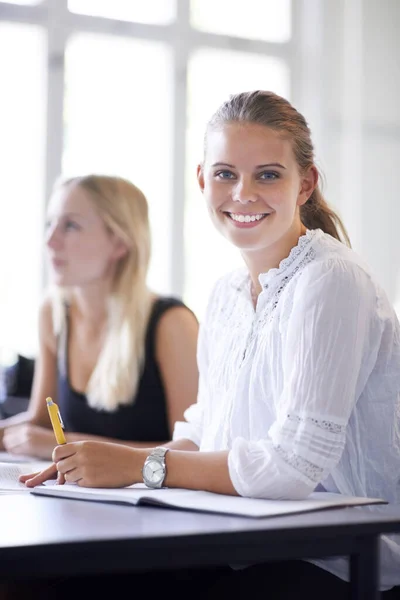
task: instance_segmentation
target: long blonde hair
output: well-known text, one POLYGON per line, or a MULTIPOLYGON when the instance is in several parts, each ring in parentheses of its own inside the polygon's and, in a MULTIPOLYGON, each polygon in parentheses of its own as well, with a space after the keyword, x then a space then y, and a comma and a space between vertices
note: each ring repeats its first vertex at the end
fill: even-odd
MULTIPOLYGON (((116 269, 108 305, 108 319, 106 337, 95 368, 88 383, 86 394, 90 407, 112 411, 120 405, 125 405, 133 402, 144 364, 145 352, 145 338, 151 303, 151 294, 146 283, 151 250, 150 231, 147 200, 142 191, 129 181, 119 177, 91 174, 86 176, 57 181, 53 191, 72 186, 81 188, 91 200, 107 228, 126 244, 128 251, 120 260, 116 269)), ((66 309, 69 293, 66 288, 54 288, 52 296, 54 332, 57 337, 61 335, 66 325, 66 309)))
MULTIPOLYGON (((294 154, 301 173, 314 164, 314 150, 310 130, 304 117, 285 99, 270 91, 257 90, 232 95, 220 106, 208 122, 205 135, 205 153, 207 145, 207 138, 210 131, 217 130, 225 124, 237 122, 260 124, 279 132, 291 141, 294 154)), ((300 207, 300 217, 303 224, 309 229, 319 229, 350 246, 350 240, 344 224, 337 213, 326 202, 318 185, 305 204, 300 207)))

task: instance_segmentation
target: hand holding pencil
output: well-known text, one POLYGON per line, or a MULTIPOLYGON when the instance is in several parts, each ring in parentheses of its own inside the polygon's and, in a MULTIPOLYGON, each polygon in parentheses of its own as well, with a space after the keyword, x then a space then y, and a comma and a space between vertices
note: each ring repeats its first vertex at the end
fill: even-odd
MULTIPOLYGON (((37 473, 32 473, 21 475, 18 480, 29 487, 33 487, 40 484, 49 479, 57 478, 57 483, 62 484, 66 482, 63 474, 57 472, 57 468, 55 463, 54 463, 42 471, 37 473)), ((54 434, 58 445, 62 445, 66 444, 66 439, 63 431, 64 427, 57 404, 50 397, 46 397, 46 402, 54 434)))

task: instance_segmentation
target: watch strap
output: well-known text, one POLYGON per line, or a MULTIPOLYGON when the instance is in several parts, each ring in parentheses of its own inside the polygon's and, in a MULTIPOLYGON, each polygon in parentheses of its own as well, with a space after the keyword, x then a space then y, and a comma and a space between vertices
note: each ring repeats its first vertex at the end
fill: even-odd
POLYGON ((157 447, 156 447, 150 452, 149 457, 165 458, 166 453, 168 452, 169 448, 160 446, 159 446, 157 447))

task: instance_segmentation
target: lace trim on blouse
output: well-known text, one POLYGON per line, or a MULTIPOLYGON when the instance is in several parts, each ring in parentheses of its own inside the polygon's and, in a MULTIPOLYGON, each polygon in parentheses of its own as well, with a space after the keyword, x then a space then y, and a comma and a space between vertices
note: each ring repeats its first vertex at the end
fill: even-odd
POLYGON ((346 426, 332 420, 322 419, 310 416, 301 416, 297 414, 288 414, 284 422, 280 427, 276 423, 272 436, 274 449, 289 467, 295 470, 299 478, 309 483, 317 484, 340 458, 344 447, 346 426))
POLYGON ((274 297, 272 301, 268 316, 270 318, 278 303, 281 294, 287 285, 293 278, 297 272, 301 271, 306 265, 315 259, 316 253, 312 246, 302 259, 290 273, 283 278, 281 283, 278 288, 274 293, 274 297))
POLYGON ((301 473, 301 475, 307 479, 317 483, 322 479, 323 469, 317 465, 293 453, 286 451, 279 445, 274 447, 276 451, 287 464, 297 471, 301 473))
MULTIPOLYGON (((265 287, 265 285, 270 283, 272 279, 276 279, 280 275, 284 274, 291 267, 306 250, 313 240, 320 236, 322 230, 316 229, 318 230, 307 230, 305 234, 299 237, 297 245, 292 248, 288 256, 281 260, 278 267, 270 269, 268 272, 259 275, 261 285, 265 287)), ((294 272, 297 272, 297 267, 294 272)))
POLYGON ((332 421, 322 420, 310 417, 301 417, 297 415, 287 415, 288 420, 291 420, 297 423, 304 422, 308 422, 320 428, 331 432, 337 434, 344 434, 345 430, 345 426, 332 421))

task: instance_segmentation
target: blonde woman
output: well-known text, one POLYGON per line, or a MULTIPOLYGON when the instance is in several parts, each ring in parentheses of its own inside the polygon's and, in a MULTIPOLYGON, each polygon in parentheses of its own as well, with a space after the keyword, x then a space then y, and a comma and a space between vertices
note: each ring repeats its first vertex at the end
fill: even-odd
POLYGON ((44 399, 49 396, 57 400, 66 430, 67 442, 86 439, 120 442, 136 447, 154 446, 171 439, 173 424, 182 418, 184 410, 196 400, 198 381, 196 358, 198 322, 191 310, 175 297, 159 297, 149 289, 146 282, 150 255, 150 234, 147 202, 143 193, 132 183, 122 178, 98 175, 88 175, 57 183, 49 202, 46 244, 52 279, 52 283, 41 307, 39 323, 40 350, 36 365, 32 394, 28 411, 0 422, 0 447, 12 453, 50 459, 55 442, 44 399))

